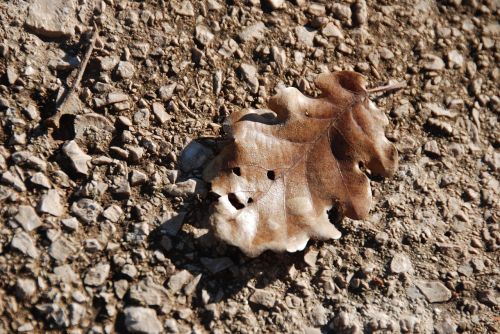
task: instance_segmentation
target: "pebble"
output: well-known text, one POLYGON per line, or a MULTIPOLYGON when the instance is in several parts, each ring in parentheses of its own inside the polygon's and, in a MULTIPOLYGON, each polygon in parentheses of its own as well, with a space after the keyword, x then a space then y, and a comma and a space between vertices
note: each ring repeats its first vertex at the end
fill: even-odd
POLYGON ((28 13, 25 24, 37 34, 50 38, 68 38, 75 34, 75 27, 78 23, 76 17, 77 2, 74 0, 35 0, 28 6, 28 13))
POLYGON ((422 66, 423 70, 428 71, 440 71, 445 69, 445 64, 443 60, 439 57, 431 54, 426 54, 422 56, 425 60, 422 66))
POLYGON ((265 0, 262 2, 264 6, 266 6, 271 9, 273 10, 280 9, 283 5, 285 1, 283 0, 265 0))
POLYGON ((133 64, 129 62, 125 61, 120 61, 117 65, 115 70, 118 77, 122 79, 129 79, 133 77, 135 73, 135 68, 133 64))
POLYGON ((137 284, 135 284, 130 287, 129 294, 130 299, 136 302, 144 304, 150 306, 164 306, 166 302, 168 295, 167 290, 161 285, 154 283, 151 278, 147 278, 142 280, 137 284))
POLYGON ((27 189, 24 183, 19 176, 15 175, 9 171, 7 171, 3 173, 1 178, 0 179, 1 182, 9 185, 13 187, 16 191, 23 192, 27 190, 27 189))
POLYGON ((256 67, 250 64, 242 63, 239 68, 239 72, 243 80, 247 82, 249 86, 250 90, 252 94, 256 94, 258 92, 259 84, 258 78, 257 76, 258 72, 256 67))
POLYGON ((146 334, 158 334, 163 331, 163 327, 161 323, 158 319, 155 310, 153 309, 142 307, 128 307, 124 309, 125 326, 128 332, 146 334))
POLYGON ((437 303, 444 302, 448 301, 451 297, 451 293, 441 282, 437 281, 416 281, 416 285, 418 288, 430 303, 437 303))
POLYGON ((163 104, 156 102, 154 102, 152 106, 153 113, 158 121, 162 124, 170 120, 172 118, 171 117, 165 110, 165 108, 163 104))
POLYGON ((114 223, 118 222, 122 215, 123 215, 123 211, 120 206, 114 204, 109 206, 103 211, 102 216, 110 221, 114 223))
POLYGON ((249 26, 248 26, 241 31, 238 36, 239 38, 243 43, 255 40, 259 40, 263 38, 266 30, 265 24, 263 22, 259 21, 249 26))
POLYGON ((49 249, 49 255, 54 259, 60 262, 64 262, 76 252, 76 246, 70 241, 64 237, 60 237, 52 243, 49 249))
POLYGON ((37 186, 41 188, 49 189, 51 188, 51 184, 49 180, 45 174, 41 172, 37 172, 30 177, 30 183, 37 186))
POLYGON ((37 207, 37 211, 43 213, 47 213, 53 216, 59 217, 63 215, 65 211, 62 203, 61 202, 61 198, 58 191, 54 189, 49 189, 46 194, 42 195, 37 207))
POLYGON ((179 6, 175 6, 174 9, 175 12, 180 15, 185 16, 192 17, 195 15, 194 8, 191 2, 186 0, 187 1, 183 1, 179 6))
POLYGON ((34 280, 32 279, 28 279, 18 278, 16 284, 16 294, 19 298, 23 299, 27 299, 33 296, 36 292, 36 284, 34 280))
POLYGON ((361 26, 365 25, 368 21, 368 8, 365 0, 356 0, 353 7, 353 13, 354 21, 355 25, 360 26, 361 26))
POLYGON ((89 286, 93 286, 95 287, 103 285, 106 282, 109 275, 110 269, 110 265, 107 263, 100 263, 93 267, 89 270, 85 276, 84 280, 84 284, 89 286))
POLYGON ((264 308, 270 309, 273 308, 276 302, 276 297, 273 292, 270 292, 263 289, 256 289, 251 296, 250 295, 249 302, 250 302, 264 308))
POLYGON ((65 155, 69 158, 72 166, 76 172, 85 175, 89 176, 89 164, 92 158, 83 151, 74 140, 66 142, 63 146, 62 150, 65 155))
POLYGON ((71 218, 68 218, 61 220, 61 224, 68 229, 72 231, 78 231, 79 225, 78 219, 74 217, 69 217, 71 218))
POLYGON ((317 32, 313 30, 309 30, 303 26, 297 26, 295 29, 295 33, 299 42, 307 46, 311 46, 311 48, 314 44, 314 38, 317 32))
POLYGON ((212 150, 205 146, 195 141, 191 141, 183 150, 180 155, 179 160, 179 166, 183 172, 188 173, 192 171, 200 168, 204 166, 213 156, 212 150))
POLYGON ((34 121, 38 121, 40 119, 40 115, 38 110, 36 106, 32 104, 29 104, 28 106, 22 109, 23 114, 30 120, 34 121))
POLYGON ((330 22, 325 25, 321 32, 325 37, 332 37, 340 39, 344 39, 344 35, 340 28, 337 27, 334 23, 330 22))
POLYGON ((20 232, 15 233, 10 244, 12 248, 16 249, 24 254, 29 256, 33 258, 37 258, 39 254, 37 249, 33 240, 28 233, 22 231, 18 231, 20 232))
POLYGON ((209 45, 214 38, 214 34, 209 30, 209 28, 204 25, 197 25, 195 29, 195 38, 197 42, 204 46, 205 46, 209 45))
POLYGON ((13 85, 17 80, 18 78, 18 74, 16 69, 12 66, 8 66, 6 70, 7 83, 8 81, 9 85, 13 85))
POLYGON ((165 86, 161 86, 158 91, 159 96, 162 101, 164 102, 168 102, 172 97, 177 86, 176 82, 165 86))
POLYGON ((331 7, 331 12, 335 18, 336 18, 343 21, 347 21, 351 20, 352 12, 350 7, 349 6, 338 3, 334 3, 331 7))
POLYGON ((424 146, 424 152, 433 157, 437 157, 441 156, 441 153, 437 143, 435 140, 431 140, 431 141, 426 142, 424 146))
POLYGON ((173 293, 176 293, 182 289, 193 277, 187 270, 181 270, 181 271, 171 276, 168 282, 168 286, 169 290, 173 293))
POLYGON ((14 218, 17 223, 22 226, 25 231, 29 232, 36 229, 42 225, 42 223, 40 219, 32 206, 24 205, 20 205, 18 208, 18 212, 14 218))
POLYGON ((408 272, 412 270, 412 265, 410 260, 406 254, 402 253, 396 253, 392 259, 390 264, 390 268, 392 273, 399 274, 408 272))
POLYGON ((129 177, 130 185, 132 186, 136 186, 144 184, 148 181, 148 178, 146 174, 140 171, 136 170, 132 170, 130 173, 129 177))
POLYGON ((451 50, 447 55, 448 63, 448 67, 451 68, 462 68, 464 64, 464 58, 461 53, 457 50, 451 50))
POLYGON ((86 223, 92 223, 96 222, 98 217, 102 213, 103 209, 100 204, 95 201, 91 200, 92 199, 83 198, 72 204, 71 208, 71 212, 78 218, 82 221, 86 223))

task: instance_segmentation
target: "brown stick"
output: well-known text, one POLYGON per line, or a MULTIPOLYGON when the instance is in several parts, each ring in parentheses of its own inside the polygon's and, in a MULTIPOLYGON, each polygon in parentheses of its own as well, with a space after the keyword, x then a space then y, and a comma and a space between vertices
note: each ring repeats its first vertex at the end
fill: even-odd
POLYGON ((401 83, 390 84, 373 88, 367 90, 367 91, 369 94, 381 92, 385 92, 393 90, 401 89, 406 87, 407 86, 406 82, 399 82, 401 83))
POLYGON ((78 70, 77 75, 69 90, 66 90, 59 100, 56 103, 56 113, 46 121, 48 125, 58 127, 59 124, 60 112, 65 104, 78 88, 83 77, 83 75, 86 69, 96 42, 98 34, 98 28, 94 26, 94 31, 90 40, 90 44, 81 62, 78 70))

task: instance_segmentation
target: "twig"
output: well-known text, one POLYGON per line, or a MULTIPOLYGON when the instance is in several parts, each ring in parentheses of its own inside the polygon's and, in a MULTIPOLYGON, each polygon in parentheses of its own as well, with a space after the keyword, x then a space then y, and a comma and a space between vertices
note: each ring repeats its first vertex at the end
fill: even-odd
POLYGON ((98 35, 98 28, 94 26, 94 31, 90 40, 90 44, 81 62, 75 79, 70 88, 64 92, 60 99, 56 103, 56 111, 54 115, 47 120, 48 124, 52 126, 58 127, 59 124, 60 112, 65 104, 78 88, 83 77, 83 75, 86 69, 96 42, 98 35))
POLYGON ((393 90, 401 89, 406 87, 407 86, 406 82, 400 82, 398 83, 390 84, 373 88, 367 90, 367 91, 369 94, 381 92, 385 92, 393 90))

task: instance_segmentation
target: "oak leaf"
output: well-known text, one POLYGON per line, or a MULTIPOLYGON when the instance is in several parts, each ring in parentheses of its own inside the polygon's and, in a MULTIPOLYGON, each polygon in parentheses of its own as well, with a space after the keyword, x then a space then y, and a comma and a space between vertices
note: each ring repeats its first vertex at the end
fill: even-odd
POLYGON ((323 239, 337 239, 342 235, 329 220, 327 212, 335 205, 343 215, 353 219, 363 219, 368 215, 371 204, 371 191, 369 180, 360 167, 364 166, 373 173, 384 176, 391 176, 397 168, 397 151, 384 135, 384 128, 388 123, 387 117, 369 99, 364 77, 356 72, 343 71, 319 75, 315 83, 322 93, 318 98, 307 97, 294 88, 285 88, 269 100, 269 110, 248 110, 231 115, 232 140, 205 170, 205 177, 212 182, 212 191, 220 196, 214 204, 210 222, 218 237, 239 248, 249 256, 256 256, 268 249, 276 251, 292 251, 302 250, 310 238, 323 239))

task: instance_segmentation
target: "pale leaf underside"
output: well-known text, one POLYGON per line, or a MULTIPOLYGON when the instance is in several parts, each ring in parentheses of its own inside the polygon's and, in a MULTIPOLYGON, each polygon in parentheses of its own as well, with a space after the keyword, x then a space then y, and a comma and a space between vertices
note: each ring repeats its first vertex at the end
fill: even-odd
POLYGON ((364 166, 376 174, 384 176, 392 175, 397 167, 397 151, 384 135, 384 128, 388 122, 387 118, 368 98, 364 77, 357 73, 344 71, 319 75, 315 83, 323 94, 318 98, 308 98, 294 88, 284 88, 269 101, 269 110, 249 110, 232 115, 232 141, 206 169, 205 174, 212 183, 212 191, 220 196, 214 205, 210 220, 217 236, 229 243, 238 247, 249 256, 256 256, 268 249, 276 251, 295 251, 303 249, 310 238, 325 239, 337 239, 342 235, 329 220, 327 212, 335 205, 343 215, 353 219, 362 219, 367 216, 371 205, 371 192, 369 180, 359 167, 364 166))

